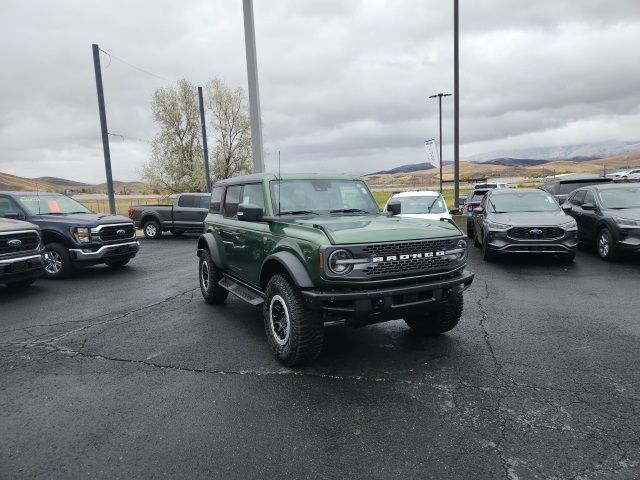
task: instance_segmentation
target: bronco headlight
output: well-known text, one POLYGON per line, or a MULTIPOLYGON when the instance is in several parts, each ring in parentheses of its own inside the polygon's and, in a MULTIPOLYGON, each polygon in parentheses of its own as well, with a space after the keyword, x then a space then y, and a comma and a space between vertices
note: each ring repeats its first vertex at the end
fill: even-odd
POLYGON ((511 226, 507 224, 503 224, 495 222, 488 220, 486 220, 486 225, 490 230, 494 230, 503 231, 509 229, 511 226))
POLYGON ((467 253, 467 243, 464 239, 460 239, 457 243, 455 249, 448 250, 444 252, 448 259, 449 258, 458 261, 465 260, 467 253))
POLYGON ((340 275, 344 275, 350 272, 353 268, 353 262, 352 264, 353 255, 348 250, 342 249, 337 249, 330 254, 328 258, 327 264, 330 271, 335 274, 340 275))
POLYGON ((636 228, 640 227, 640 221, 616 216, 613 216, 613 219, 618 226, 625 228, 636 228))
POLYGON ((575 220, 573 219, 571 219, 571 220, 565 223, 559 225, 559 227, 565 230, 569 231, 573 230, 577 230, 577 224, 575 220))
POLYGON ((80 243, 89 243, 91 235, 91 229, 87 227, 71 227, 70 232, 75 239, 80 243))

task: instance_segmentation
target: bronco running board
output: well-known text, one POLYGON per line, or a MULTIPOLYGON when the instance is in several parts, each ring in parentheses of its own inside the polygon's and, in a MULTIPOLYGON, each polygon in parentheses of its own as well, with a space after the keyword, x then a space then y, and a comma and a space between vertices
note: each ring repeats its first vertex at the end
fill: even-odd
POLYGON ((250 304, 256 306, 258 306, 264 303, 264 298, 258 291, 242 284, 228 276, 224 276, 219 282, 219 285, 225 289, 230 293, 250 304))

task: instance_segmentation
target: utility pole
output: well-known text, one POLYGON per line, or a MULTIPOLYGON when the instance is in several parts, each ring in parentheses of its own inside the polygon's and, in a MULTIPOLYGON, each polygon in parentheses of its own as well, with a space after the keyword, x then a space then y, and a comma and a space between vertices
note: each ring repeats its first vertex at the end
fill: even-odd
POLYGON ((93 57, 94 63, 100 120, 103 148, 106 174, 107 189, 109 201, 110 213, 115 216, 116 213, 115 200, 112 176, 110 153, 106 115, 100 62, 99 49, 98 44, 92 44, 93 57))
POLYGON ((203 91, 202 87, 198 87, 199 104, 201 125, 202 133, 203 151, 206 181, 206 186, 207 192, 211 192, 211 183, 209 165, 208 147, 207 142, 206 128, 204 107, 203 96, 203 91))
MULTIPOLYGON (((439 150, 440 172, 440 192, 442 195, 443 189, 443 172, 442 167, 443 169, 442 150, 442 97, 452 96, 450 94, 439 93, 429 96, 429 98, 438 98, 439 104, 439 150)), ((457 199, 455 204, 457 206, 457 199)))
POLYGON ((252 152, 252 157, 254 168, 254 172, 264 172, 263 147, 263 143, 258 78, 253 6, 253 0, 243 0, 244 26, 246 54, 250 113, 252 152))
POLYGON ((459 85, 459 43, 458 22, 459 0, 454 0, 454 192, 455 204, 457 205, 459 197, 459 178, 460 174, 459 157, 459 102, 460 98, 459 85))

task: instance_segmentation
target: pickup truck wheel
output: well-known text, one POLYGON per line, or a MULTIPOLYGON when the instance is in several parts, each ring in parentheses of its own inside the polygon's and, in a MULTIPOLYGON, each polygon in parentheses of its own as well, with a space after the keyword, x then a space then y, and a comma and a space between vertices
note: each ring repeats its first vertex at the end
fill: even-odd
POLYGON ((107 266, 111 267, 112 268, 119 268, 123 267, 129 263, 130 259, 125 259, 127 260, 113 261, 109 261, 105 262, 107 266))
POLYGON ((160 238, 162 234, 162 230, 160 225, 157 221, 153 220, 148 220, 143 226, 143 231, 146 238, 151 239, 156 239, 160 238))
POLYGON ((208 250, 204 249, 201 254, 199 264, 199 282, 202 295, 206 302, 210 304, 220 304, 224 303, 228 296, 229 292, 218 284, 222 278, 222 274, 215 265, 208 250))
POLYGON ((59 243, 51 243, 46 245, 45 246, 45 265, 44 270, 46 278, 55 279, 60 279, 67 278, 73 273, 73 267, 68 250, 65 246, 59 243))
POLYGON ((12 282, 10 282, 6 284, 7 288, 15 289, 19 289, 28 287, 34 283, 36 281, 37 277, 33 277, 33 278, 26 279, 18 281, 12 282))
POLYGON ((442 310, 434 311, 423 315, 411 316, 404 319, 406 324, 413 330, 418 333, 425 335, 438 335, 450 331, 459 323, 463 310, 463 294, 459 294, 449 300, 446 308, 442 310))
POLYGON ((266 335, 277 359, 285 365, 291 367, 307 363, 316 359, 322 350, 324 332, 322 318, 317 314, 307 309, 303 298, 298 288, 286 277, 282 275, 273 275, 267 284, 265 301, 263 305, 263 313, 266 335))

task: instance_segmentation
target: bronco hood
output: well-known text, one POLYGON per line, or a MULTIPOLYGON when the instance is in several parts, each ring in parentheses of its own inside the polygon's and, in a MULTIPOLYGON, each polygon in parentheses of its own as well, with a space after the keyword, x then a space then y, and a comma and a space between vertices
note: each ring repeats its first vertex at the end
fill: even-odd
POLYGON ((332 242, 336 244, 355 244, 425 239, 460 236, 461 232, 457 227, 446 221, 440 221, 393 217, 382 215, 364 215, 360 216, 323 216, 293 220, 292 223, 309 227, 314 227, 324 231, 332 242))

